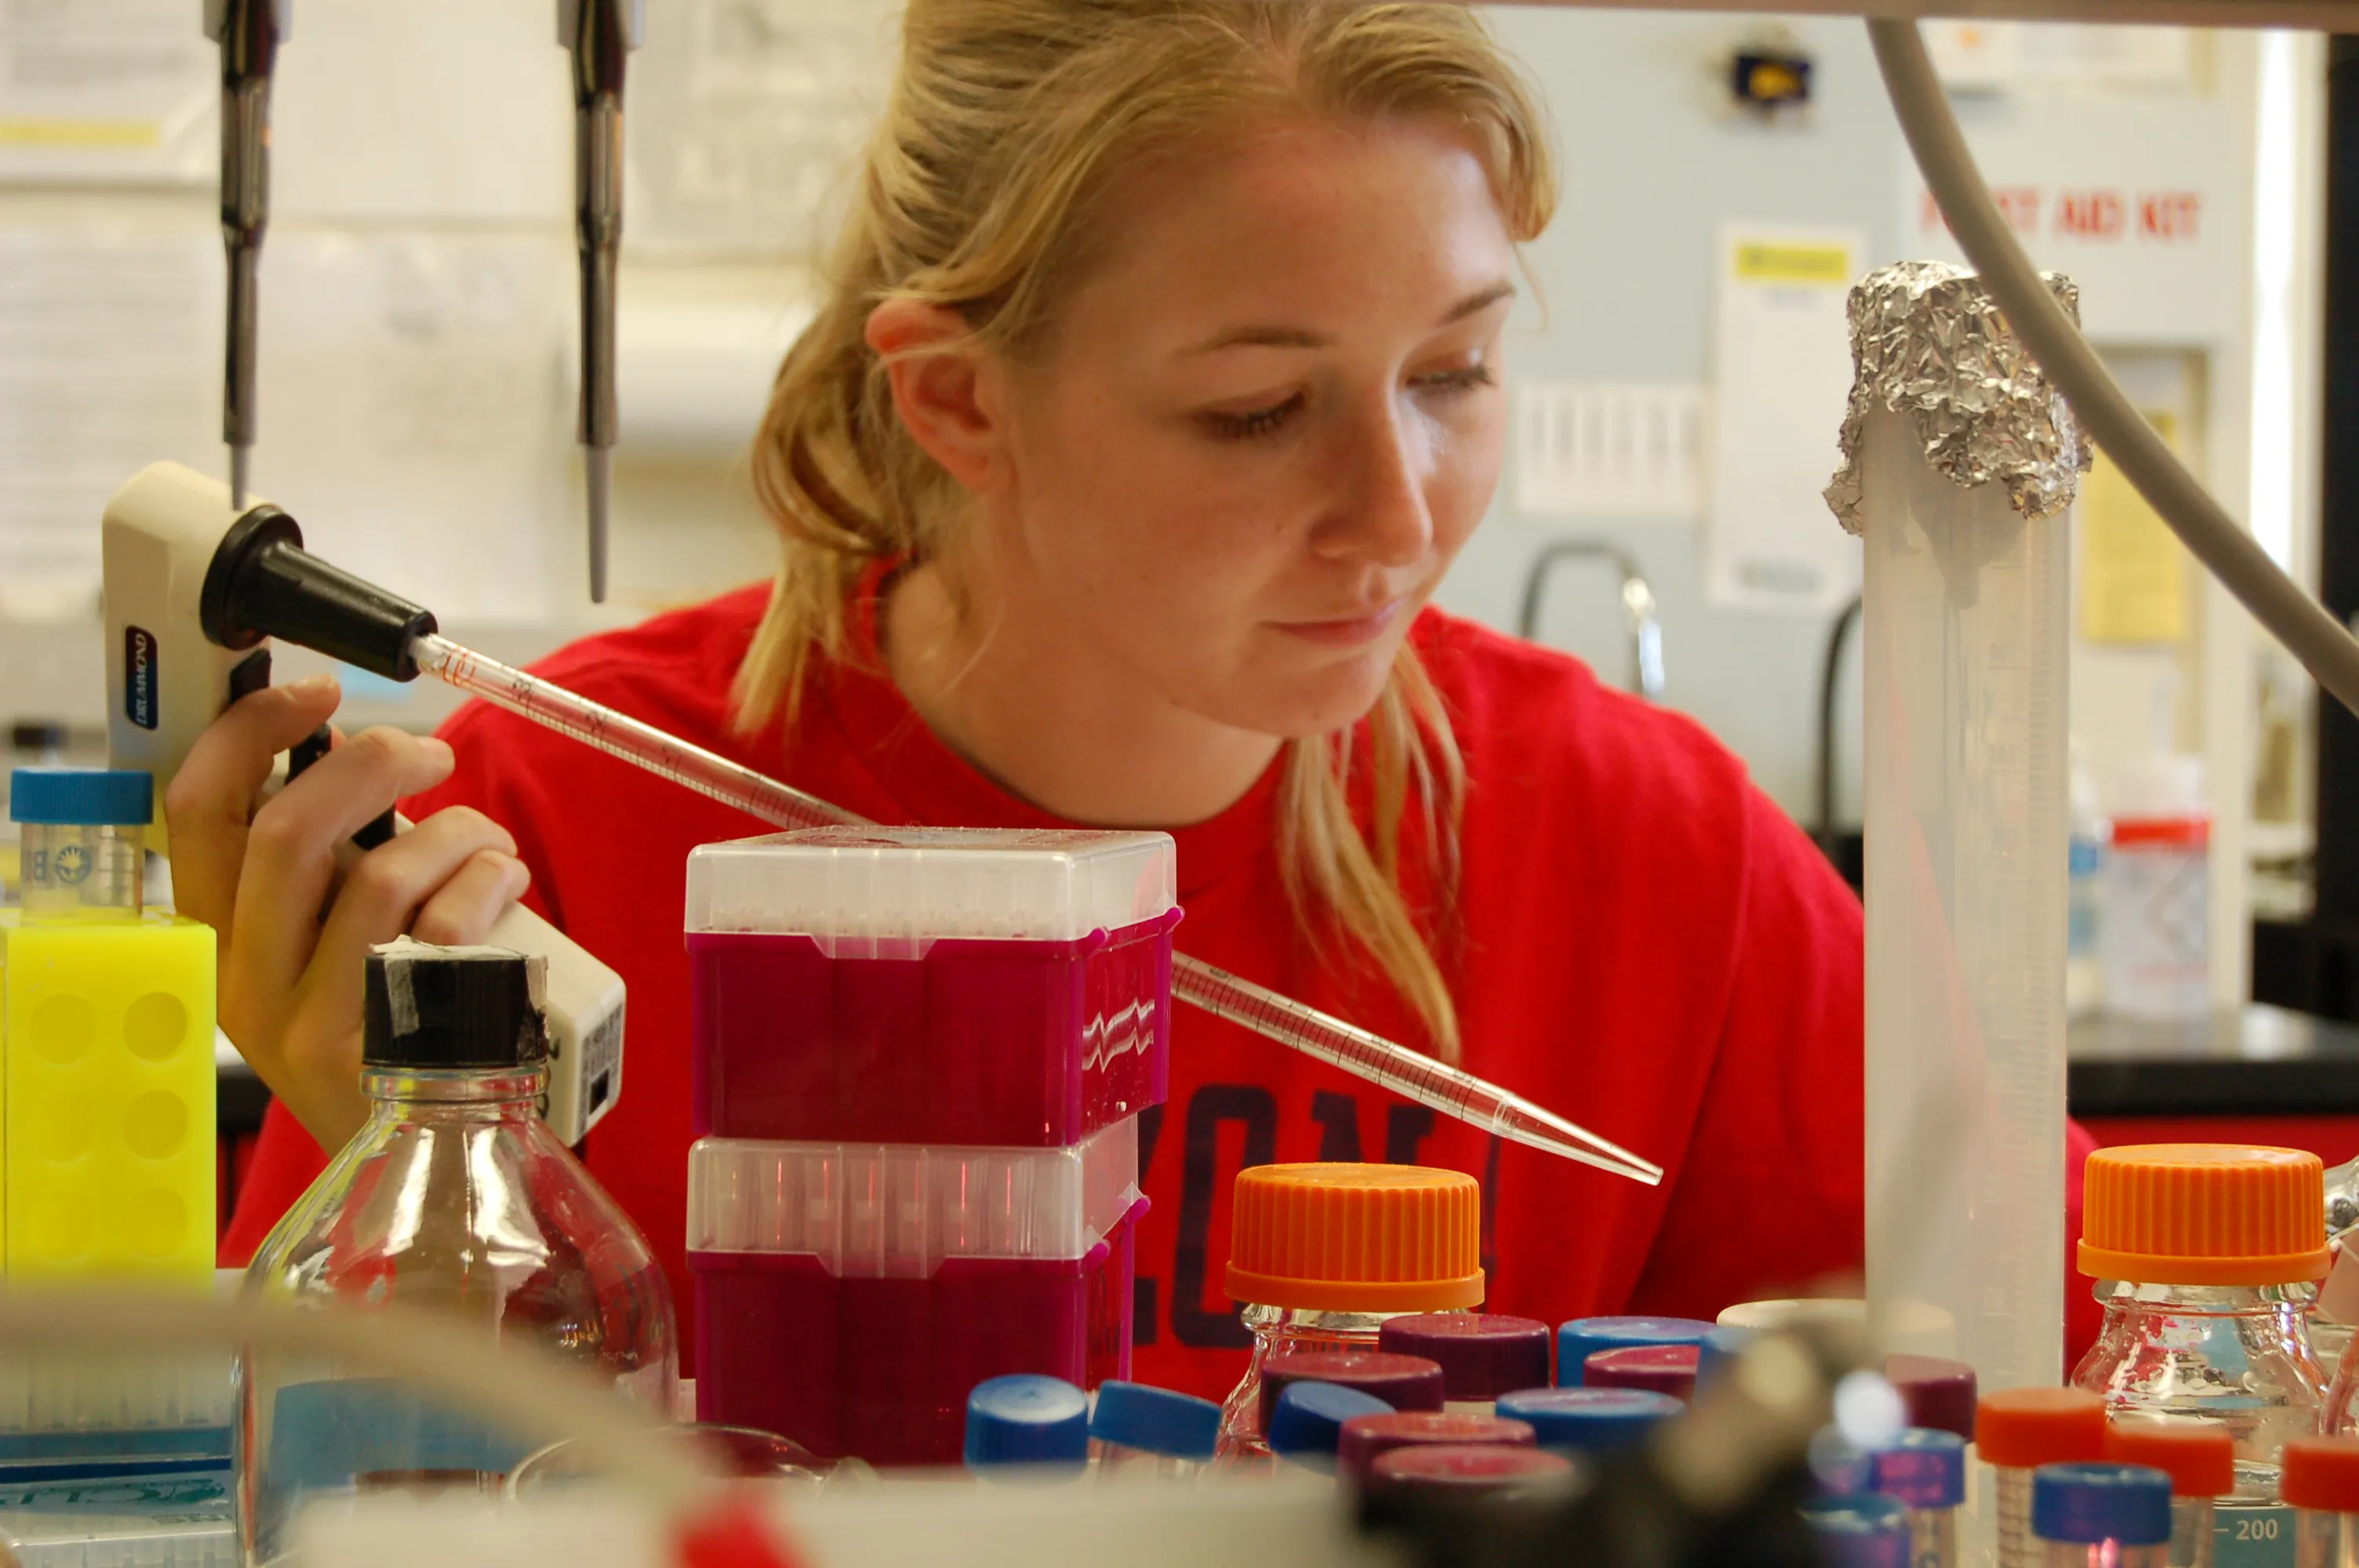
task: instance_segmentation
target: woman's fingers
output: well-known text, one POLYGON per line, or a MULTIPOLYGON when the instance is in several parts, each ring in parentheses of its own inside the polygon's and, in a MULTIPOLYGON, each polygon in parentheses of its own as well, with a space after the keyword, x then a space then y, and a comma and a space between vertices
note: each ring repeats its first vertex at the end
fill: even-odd
POLYGON ((341 696, 333 676, 321 675, 255 692, 234 704, 203 731, 164 791, 163 804, 172 864, 176 909, 212 926, 227 941, 255 800, 272 771, 277 755, 299 741, 334 711, 341 696))
MULTIPOLYGON (((402 797, 439 784, 451 772, 454 758, 446 741, 375 728, 344 742, 295 780, 255 813, 247 831, 223 972, 223 986, 269 1010, 259 999, 291 997, 321 936, 318 916, 332 881, 337 846, 402 797)), ((506 839, 503 831, 496 839, 479 837, 443 866, 443 875, 476 849, 506 839)), ((370 852, 353 870, 360 877, 375 858, 396 849, 413 833, 370 852)), ((442 840, 436 838, 396 860, 397 866, 411 864, 442 840)), ((392 868, 372 875, 390 878, 392 868)))
POLYGON ((418 941, 446 946, 464 946, 484 942, 502 915, 524 892, 530 884, 529 868, 511 854, 489 849, 478 851, 421 906, 409 929, 418 941))

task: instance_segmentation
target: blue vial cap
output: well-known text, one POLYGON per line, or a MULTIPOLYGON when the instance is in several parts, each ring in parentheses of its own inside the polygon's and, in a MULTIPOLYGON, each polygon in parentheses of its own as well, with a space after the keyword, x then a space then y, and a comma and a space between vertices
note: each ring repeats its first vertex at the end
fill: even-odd
POLYGON ((153 777, 146 771, 51 767, 13 769, 8 809, 11 819, 23 824, 145 826, 153 822, 153 777))
POLYGON ((1964 1501, 1965 1442, 1955 1433, 1936 1429, 1909 1428, 1873 1454, 1874 1490, 1897 1498, 1913 1509, 1954 1509, 1964 1501))
POLYGON ((2171 1481, 2167 1472, 2147 1466, 2109 1464, 2080 1463, 2043 1465, 2034 1471, 2031 1522, 2034 1535, 2041 1541, 2092 1544, 2110 1541, 2127 1545, 2161 1544, 2171 1538, 2171 1481))
POLYGON ((1125 1381, 1107 1381, 1099 1387, 1090 1423, 1090 1435, 1098 1441, 1139 1451, 1192 1460, 1210 1460, 1214 1454, 1221 1419, 1221 1406, 1212 1401, 1166 1389, 1125 1381))
POLYGON ((1602 1453, 1630 1446, 1643 1440, 1658 1423, 1685 1408, 1677 1398, 1651 1390, 1615 1388, 1527 1390, 1500 1397, 1495 1406, 1497 1415, 1531 1424, 1538 1447, 1602 1453))
POLYGON ((1856 1496, 1816 1498, 1801 1506, 1801 1515, 1819 1543, 1822 1562, 1833 1568, 1909 1568, 1911 1542, 1906 1508, 1897 1499, 1872 1493, 1856 1496))
POLYGON ((1806 1458, 1815 1490, 1822 1496, 1836 1498, 1867 1494, 1874 1490, 1875 1465, 1873 1456, 1845 1435, 1839 1426, 1831 1424, 1817 1431, 1808 1445, 1806 1458))
POLYGON ((1369 1393, 1336 1384, 1305 1381, 1288 1385, 1281 1392, 1265 1436, 1272 1451, 1284 1456, 1332 1459, 1338 1448, 1342 1425, 1352 1417, 1367 1414, 1393 1414, 1395 1407, 1369 1393))
POLYGON ((1587 1357, 1598 1351, 1641 1346, 1701 1344, 1715 1325, 1698 1319, 1627 1315, 1593 1317, 1571 1320, 1559 1326, 1557 1341, 1558 1383, 1566 1388, 1582 1386, 1587 1357))
POLYGON ((1740 1356, 1744 1350, 1758 1335, 1758 1330, 1742 1325, 1720 1325, 1712 1328, 1699 1341, 1699 1356, 1696 1388, 1700 1390, 1707 1387, 1740 1356))
POLYGON ((1089 1429, 1087 1399, 1078 1388, 1052 1377, 1023 1374, 993 1378, 976 1385, 968 1397, 963 1456, 968 1466, 1039 1464, 1080 1464, 1087 1462, 1089 1429))

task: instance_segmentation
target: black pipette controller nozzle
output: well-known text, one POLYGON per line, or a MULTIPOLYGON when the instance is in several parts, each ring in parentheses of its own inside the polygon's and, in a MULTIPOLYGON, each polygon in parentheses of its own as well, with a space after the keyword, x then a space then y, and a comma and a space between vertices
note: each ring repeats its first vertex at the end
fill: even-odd
POLYGON ((415 639, 439 630, 433 613, 306 553, 297 522, 275 506, 260 505, 242 515, 225 533, 210 563, 201 592, 200 618, 206 639, 224 648, 241 649, 272 637, 316 651, 381 676, 407 683, 420 673, 411 649, 415 639))

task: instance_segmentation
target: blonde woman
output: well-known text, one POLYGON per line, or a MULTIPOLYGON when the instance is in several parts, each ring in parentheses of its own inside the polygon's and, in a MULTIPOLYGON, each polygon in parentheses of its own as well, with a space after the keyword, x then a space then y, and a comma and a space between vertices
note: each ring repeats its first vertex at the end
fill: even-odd
MULTIPOLYGON (((1728 753, 1690 722, 1603 688, 1580 664, 1439 613, 1426 603, 1495 491, 1505 438, 1501 339, 1516 287, 1516 248, 1548 222, 1555 197, 1546 129, 1527 85, 1463 9, 1291 0, 911 0, 897 92, 870 148, 822 308, 784 363, 753 460, 784 546, 776 582, 571 646, 540 667, 571 687, 880 821, 1154 826, 1178 837, 1187 951, 1484 1074, 1664 1163, 1657 1191, 1486 1139, 1196 1011, 1176 1016, 1171 1100, 1145 1128, 1136 1375, 1215 1396, 1235 1380, 1245 1337, 1221 1287, 1229 1183, 1245 1163, 1328 1157, 1447 1163, 1484 1181, 1491 1308, 1552 1319, 1618 1310, 1698 1314, 1856 1264, 1861 1246, 1861 914, 1855 902, 1728 753)), ((472 940, 519 894, 623 972, 632 990, 630 1093, 588 1143, 590 1165, 657 1241, 679 1295, 689 1110, 680 879, 690 848, 758 829, 730 811, 482 707, 462 711, 436 741, 364 734, 248 817, 269 760, 331 713, 323 684, 262 693, 225 715, 168 792, 182 900, 223 932, 223 1018, 277 1098, 228 1248, 241 1256, 362 1117, 354 1083, 360 951, 397 934, 472 940), (332 847, 399 796, 422 822, 332 887, 332 847)))

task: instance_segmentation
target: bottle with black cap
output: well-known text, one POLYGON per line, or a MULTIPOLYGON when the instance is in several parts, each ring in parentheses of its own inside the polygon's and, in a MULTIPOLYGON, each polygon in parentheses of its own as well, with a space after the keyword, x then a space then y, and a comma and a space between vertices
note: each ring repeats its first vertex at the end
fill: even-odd
MULTIPOLYGON (((370 1119, 264 1242, 245 1276, 248 1294, 419 1308, 470 1319, 495 1336, 533 1340, 668 1415, 677 1373, 676 1327, 669 1285, 647 1239, 536 1113, 547 1057, 540 959, 494 947, 438 947, 406 940, 373 949, 366 964, 361 1084, 372 1101, 370 1119)), ((286 1550, 285 1529, 307 1497, 386 1486, 488 1486, 533 1446, 532 1436, 494 1430, 415 1390, 366 1374, 255 1351, 241 1367, 241 1523, 250 1562, 268 1561, 286 1550)))

